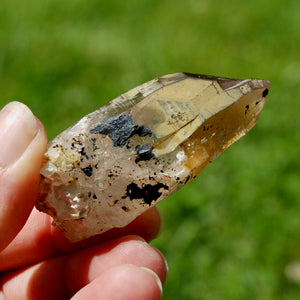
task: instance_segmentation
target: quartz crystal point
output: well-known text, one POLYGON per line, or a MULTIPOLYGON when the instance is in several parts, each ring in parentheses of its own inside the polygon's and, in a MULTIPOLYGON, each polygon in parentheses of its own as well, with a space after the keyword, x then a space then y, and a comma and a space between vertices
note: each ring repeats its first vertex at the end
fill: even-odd
POLYGON ((106 231, 112 228, 125 226, 138 216, 182 187, 199 173, 209 163, 233 143, 248 132, 256 123, 265 102, 271 83, 265 80, 251 79, 242 80, 184 73, 177 73, 160 77, 135 88, 120 96, 98 110, 87 115, 74 125, 60 134, 49 143, 41 171, 42 176, 39 200, 36 205, 38 209, 53 216, 53 224, 59 228, 69 240, 75 242, 106 231))

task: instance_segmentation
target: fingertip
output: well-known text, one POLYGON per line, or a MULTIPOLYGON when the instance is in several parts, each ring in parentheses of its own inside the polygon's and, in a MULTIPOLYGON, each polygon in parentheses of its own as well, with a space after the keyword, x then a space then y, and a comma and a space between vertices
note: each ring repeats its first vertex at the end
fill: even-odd
POLYGON ((140 236, 127 236, 109 242, 86 249, 73 254, 69 258, 66 264, 65 272, 66 278, 66 283, 70 290, 74 293, 81 288, 94 280, 109 269, 121 265, 128 265, 128 264, 152 270, 160 278, 160 282, 164 283, 167 275, 167 265, 164 256, 155 248, 147 243, 140 236))
POLYGON ((85 299, 89 297, 92 299, 104 299, 133 300, 137 300, 141 299, 146 300, 157 300, 161 299, 162 291, 162 285, 157 275, 152 271, 148 269, 131 265, 120 265, 109 269, 103 273, 96 279, 79 291, 71 300, 78 300, 85 299))
POLYGON ((36 135, 38 131, 38 125, 35 117, 29 108, 25 105, 19 102, 9 102, 0 112, 0 142, 1 146, 0 151, 0 165, 2 169, 6 169, 11 165, 18 161, 22 154, 26 149, 36 135))

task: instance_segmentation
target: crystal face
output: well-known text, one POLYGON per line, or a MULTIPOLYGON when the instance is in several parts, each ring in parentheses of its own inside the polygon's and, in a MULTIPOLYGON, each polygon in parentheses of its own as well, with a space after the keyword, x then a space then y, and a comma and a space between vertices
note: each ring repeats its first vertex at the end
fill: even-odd
POLYGON ((157 78, 133 89, 115 99, 98 110, 89 114, 49 142, 41 172, 40 200, 35 204, 38 209, 53 216, 53 222, 73 243, 116 227, 124 227, 142 213, 182 187, 199 173, 209 163, 233 143, 248 132, 256 123, 269 91, 270 83, 265 80, 252 79, 242 80, 185 73, 176 73, 157 78))

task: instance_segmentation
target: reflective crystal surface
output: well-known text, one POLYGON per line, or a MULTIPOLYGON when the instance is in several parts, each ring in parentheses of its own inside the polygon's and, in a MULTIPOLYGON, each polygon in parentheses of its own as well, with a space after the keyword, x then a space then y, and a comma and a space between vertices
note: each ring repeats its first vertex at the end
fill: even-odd
POLYGON ((234 142, 247 133, 256 123, 269 91, 270 83, 265 80, 251 79, 241 80, 185 73, 177 73, 160 77, 135 88, 123 94, 98 110, 89 114, 59 135, 49 143, 41 171, 42 176, 39 200, 36 205, 38 209, 53 216, 53 223, 72 241, 78 241, 103 232, 115 227, 123 227, 145 211, 182 187, 199 173, 209 163, 234 142))

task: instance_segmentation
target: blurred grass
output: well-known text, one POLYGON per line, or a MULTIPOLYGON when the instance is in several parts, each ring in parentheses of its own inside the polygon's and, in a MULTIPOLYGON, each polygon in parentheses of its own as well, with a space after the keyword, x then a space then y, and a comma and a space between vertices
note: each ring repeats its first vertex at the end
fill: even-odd
POLYGON ((42 1, 24 0, 0 0, 0 107, 12 100, 25 102, 43 122, 50 139, 86 114, 96 109, 125 91, 157 76, 179 71, 183 71, 239 78, 253 77, 267 79, 272 82, 272 88, 258 124, 248 135, 223 154, 203 171, 192 183, 159 205, 165 217, 165 227, 160 237, 152 243, 163 251, 169 261, 170 271, 165 287, 163 299, 298 299, 299 283, 294 275, 286 272, 288 266, 299 260, 299 158, 300 130, 299 126, 300 64, 300 5, 298 0, 281 1, 275 0, 257 1, 180 0, 140 1, 136 0, 120 1, 46 0, 42 1))

